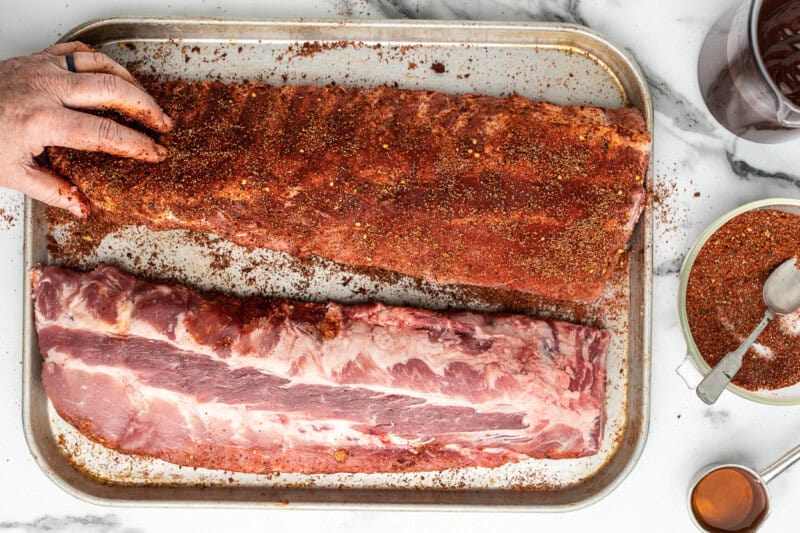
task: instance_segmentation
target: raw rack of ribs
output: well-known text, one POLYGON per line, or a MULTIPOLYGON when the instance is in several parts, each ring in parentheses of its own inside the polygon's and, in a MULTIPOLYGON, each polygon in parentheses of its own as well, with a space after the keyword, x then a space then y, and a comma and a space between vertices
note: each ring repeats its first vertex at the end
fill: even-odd
POLYGON ((177 122, 173 132, 156 136, 169 149, 170 157, 157 165, 107 155, 52 148, 48 152, 53 168, 73 181, 89 198, 95 210, 112 222, 146 225, 153 229, 187 229, 214 233, 240 245, 273 249, 303 257, 314 255, 343 264, 386 269, 441 284, 458 284, 515 289, 558 299, 586 302, 598 298, 625 247, 646 201, 643 183, 649 161, 650 139, 638 110, 556 106, 515 96, 499 97, 398 89, 295 86, 275 87, 264 83, 148 82, 145 87, 177 122))
POLYGON ((44 358, 42 377, 45 390, 59 414, 90 438, 121 452, 156 457, 182 465, 256 473, 279 471, 303 473, 428 471, 471 466, 491 467, 528 458, 572 458, 596 454, 602 442, 605 396, 605 362, 610 333, 590 327, 518 315, 459 312, 440 313, 376 304, 352 306, 200 293, 184 286, 150 283, 105 266, 85 274, 56 266, 38 266, 31 271, 39 346, 44 358))

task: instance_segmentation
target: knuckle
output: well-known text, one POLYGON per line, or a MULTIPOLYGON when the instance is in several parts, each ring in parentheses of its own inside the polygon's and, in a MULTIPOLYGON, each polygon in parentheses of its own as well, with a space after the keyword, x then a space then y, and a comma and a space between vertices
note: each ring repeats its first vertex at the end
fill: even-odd
POLYGON ((39 109, 35 109, 26 108, 17 111, 14 121, 21 131, 26 132, 38 128, 41 124, 42 115, 39 109))
POLYGON ((36 52, 32 54, 28 57, 29 61, 34 62, 42 61, 46 60, 48 61, 54 56, 46 51, 39 51, 41 52, 36 52))
POLYGON ((50 187, 42 194, 41 201, 50 205, 54 205, 62 203, 63 200, 60 191, 56 188, 50 187))
POLYGON ((44 187, 43 176, 31 163, 18 163, 16 173, 20 180, 19 189, 26 193, 29 193, 38 190, 37 199, 45 203, 52 205, 56 205, 62 203, 62 194, 58 187, 53 185, 44 187))
POLYGON ((62 94, 67 90, 69 82, 66 76, 55 73, 48 68, 55 65, 49 64, 42 64, 30 69, 23 73, 24 80, 27 86, 36 92, 54 95, 58 95, 62 94))
POLYGON ((42 92, 48 92, 57 87, 58 83, 53 79, 54 77, 41 72, 30 72, 25 77, 26 83, 31 89, 42 92))
POLYGON ((90 61, 96 68, 106 66, 108 63, 108 59, 106 55, 99 52, 91 52, 89 56, 90 61))
POLYGON ((54 56, 46 51, 39 51, 41 52, 36 52, 26 57, 15 58, 19 61, 24 63, 49 61, 54 56))
POLYGON ((53 129, 53 113, 49 112, 46 109, 40 108, 20 110, 17 120, 26 137, 37 136, 41 136, 43 132, 53 129))
POLYGON ((63 88, 64 81, 53 57, 44 53, 38 53, 29 56, 12 58, 3 62, 2 81, 6 84, 18 84, 37 93, 48 93, 59 88, 63 88))
POLYGON ((27 77, 26 81, 28 86, 33 89, 43 91, 48 89, 52 84, 50 83, 49 76, 45 76, 41 74, 32 74, 27 77))
POLYGON ((97 137, 102 144, 107 144, 115 142, 119 137, 121 128, 115 121, 104 118, 98 121, 97 132, 97 137))
POLYGON ((109 74, 99 74, 100 77, 98 81, 100 89, 104 94, 108 95, 112 95, 116 94, 119 90, 119 77, 109 74))
POLYGON ((12 133, 19 144, 27 152, 34 153, 39 151, 53 140, 59 136, 59 132, 63 125, 56 113, 45 107, 29 107, 18 110, 14 116, 11 124, 7 124, 8 129, 12 133))

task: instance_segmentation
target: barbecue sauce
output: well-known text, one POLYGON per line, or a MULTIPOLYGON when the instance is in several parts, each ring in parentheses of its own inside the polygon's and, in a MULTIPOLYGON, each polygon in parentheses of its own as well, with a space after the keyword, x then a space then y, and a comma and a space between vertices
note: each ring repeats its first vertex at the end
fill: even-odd
POLYGON ((761 6, 758 22, 758 44, 761 57, 765 67, 769 75, 782 94, 795 104, 800 106, 800 0, 765 0, 761 6))
POLYGON ((737 467, 723 467, 709 473, 698 482, 691 494, 691 509, 699 524, 707 531, 714 533, 754 532, 762 522, 768 512, 767 495, 764 486, 748 472, 737 467))
POLYGON ((733 8, 716 22, 707 36, 701 49, 698 67, 699 84, 708 108, 718 121, 734 134, 759 142, 781 142, 800 135, 800 128, 787 125, 784 101, 800 105, 800 18, 800 0, 766 0, 756 4, 757 9, 753 39, 750 38, 749 5, 733 8), (780 96, 773 94, 773 88, 767 86, 765 77, 771 79, 780 96))

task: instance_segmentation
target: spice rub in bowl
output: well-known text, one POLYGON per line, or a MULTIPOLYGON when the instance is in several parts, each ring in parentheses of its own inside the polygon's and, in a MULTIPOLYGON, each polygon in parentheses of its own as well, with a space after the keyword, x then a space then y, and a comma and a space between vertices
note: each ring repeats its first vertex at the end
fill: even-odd
MULTIPOLYGON (((686 312, 690 331, 699 353, 708 365, 714 367, 726 353, 736 349, 761 320, 766 309, 762 296, 762 288, 769 274, 785 260, 800 255, 800 215, 777 209, 758 209, 741 213, 725 223, 706 240, 691 266, 686 292, 686 312)), ((775 318, 745 355, 742 368, 733 380, 735 385, 751 391, 780 389, 800 382, 800 312, 775 318)))

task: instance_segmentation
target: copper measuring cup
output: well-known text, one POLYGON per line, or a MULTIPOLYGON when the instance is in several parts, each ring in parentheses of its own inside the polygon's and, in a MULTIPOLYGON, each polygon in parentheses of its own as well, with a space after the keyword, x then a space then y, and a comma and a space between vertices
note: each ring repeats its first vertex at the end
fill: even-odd
MULTIPOLYGON (((768 517, 770 509, 770 493, 766 485, 800 459, 800 445, 798 445, 768 466, 757 472, 748 467, 735 464, 717 464, 708 466, 697 473, 690 484, 688 495, 688 504, 690 516, 696 527, 702 531, 722 532, 731 531, 756 531, 768 517), (751 492, 751 508, 742 509, 740 505, 733 509, 736 515, 725 516, 724 510, 706 511, 704 515, 697 505, 698 493, 703 487, 704 481, 710 480, 709 476, 722 474, 729 473, 738 476, 749 484, 751 492)), ((705 497, 702 507, 708 507, 713 499, 713 494, 711 498, 705 497)), ((718 500, 726 503, 730 506, 730 500, 725 501, 720 494, 718 500)))

